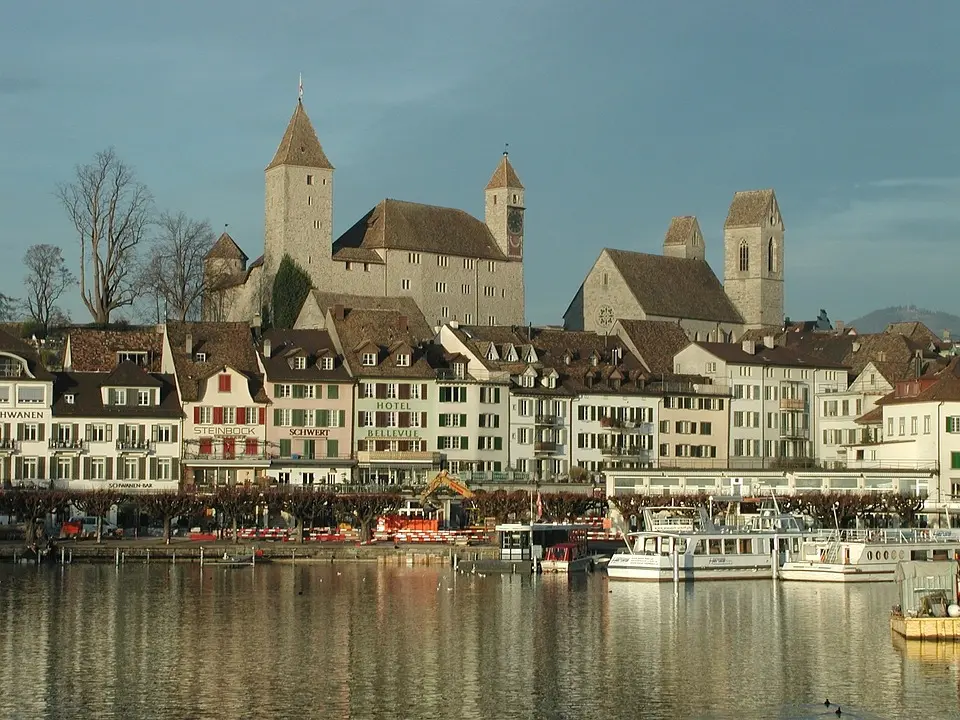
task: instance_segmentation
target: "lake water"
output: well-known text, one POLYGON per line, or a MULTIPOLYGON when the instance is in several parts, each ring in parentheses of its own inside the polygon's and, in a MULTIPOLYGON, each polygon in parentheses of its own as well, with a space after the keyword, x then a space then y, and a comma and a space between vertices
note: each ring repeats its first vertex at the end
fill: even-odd
POLYGON ((960 716, 960 650, 934 646, 898 648, 890 637, 887 613, 896 599, 893 585, 835 586, 754 581, 690 584, 675 598, 673 587, 613 582, 598 574, 582 578, 454 575, 449 567, 402 567, 371 564, 273 565, 231 569, 153 563, 121 566, 0 567, 0 717, 20 718, 411 718, 836 718, 823 699, 841 703, 845 718, 954 718, 960 716))

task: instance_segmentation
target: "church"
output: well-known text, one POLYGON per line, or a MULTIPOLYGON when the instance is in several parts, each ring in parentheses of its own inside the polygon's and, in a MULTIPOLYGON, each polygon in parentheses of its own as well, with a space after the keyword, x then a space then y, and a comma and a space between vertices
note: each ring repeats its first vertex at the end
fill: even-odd
POLYGON ((321 144, 300 98, 274 156, 265 171, 265 231, 263 255, 252 262, 232 238, 224 232, 206 256, 204 265, 210 290, 204 300, 204 320, 251 321, 270 304, 272 282, 283 256, 288 255, 308 273, 315 288, 325 293, 336 292, 362 296, 412 298, 432 326, 455 320, 466 325, 524 325, 524 187, 505 152, 485 188, 485 217, 482 221, 461 210, 384 198, 333 241, 334 169, 321 144))
POLYGON ((736 341, 746 330, 782 328, 784 320, 784 227, 774 190, 736 191, 724 224, 724 280, 722 284, 706 262, 704 240, 696 216, 673 217, 665 236, 662 255, 604 248, 564 314, 565 329, 610 332, 617 320, 656 320, 678 323, 693 341, 736 341))

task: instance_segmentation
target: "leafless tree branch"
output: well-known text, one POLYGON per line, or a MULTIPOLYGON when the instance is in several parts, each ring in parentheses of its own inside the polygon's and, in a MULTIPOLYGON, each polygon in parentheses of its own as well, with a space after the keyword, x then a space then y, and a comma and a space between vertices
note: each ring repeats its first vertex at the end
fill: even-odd
POLYGON ((208 279, 205 273, 204 258, 214 243, 214 233, 208 221, 200 221, 189 218, 183 213, 163 212, 158 221, 158 234, 145 269, 144 284, 164 307, 166 315, 182 321, 199 318, 201 300, 207 290, 208 279))
POLYGON ((67 288, 75 284, 76 279, 68 268, 59 247, 47 244, 38 244, 30 247, 25 254, 23 262, 28 272, 24 279, 27 309, 32 319, 37 322, 46 335, 57 302, 67 288))

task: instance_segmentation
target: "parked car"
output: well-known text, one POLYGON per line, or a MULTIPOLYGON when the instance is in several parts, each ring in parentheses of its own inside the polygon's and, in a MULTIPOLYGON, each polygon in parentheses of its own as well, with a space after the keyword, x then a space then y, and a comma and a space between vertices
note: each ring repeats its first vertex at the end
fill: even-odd
MULTIPOLYGON (((97 530, 97 517, 93 516, 76 516, 64 523, 61 528, 61 535, 64 537, 95 537, 97 530)), ((122 537, 123 531, 114 524, 104 519, 101 522, 101 538, 117 538, 122 537)))

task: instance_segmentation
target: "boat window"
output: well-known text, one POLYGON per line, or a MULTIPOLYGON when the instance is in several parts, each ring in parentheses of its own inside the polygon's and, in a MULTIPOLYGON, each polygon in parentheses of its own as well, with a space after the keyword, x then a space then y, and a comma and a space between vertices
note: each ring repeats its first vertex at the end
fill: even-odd
POLYGON ((721 539, 708 539, 708 550, 710 555, 717 554, 721 554, 721 539))
POLYGON ((928 559, 928 551, 924 549, 922 550, 911 550, 911 560, 918 561, 923 561, 928 559))
POLYGON ((736 540, 731 538, 724 538, 724 554, 736 554, 736 540))
POLYGON ((750 538, 744 538, 739 541, 740 546, 739 551, 740 554, 752 554, 752 547, 751 549, 752 542, 750 538))
POLYGON ((888 560, 889 558, 889 552, 884 550, 883 555, 884 560, 888 560))
POLYGON ((644 542, 643 552, 646 554, 656 554, 657 550, 657 538, 646 538, 644 542))
POLYGON ((705 554, 705 550, 704 539, 697 540, 693 553, 693 554, 697 555, 701 555, 705 554))
POLYGON ((867 561, 872 560, 872 551, 867 551, 866 555, 867 561))
POLYGON ((948 551, 944 549, 933 549, 933 560, 936 561, 940 560, 944 561, 949 560, 948 551))

